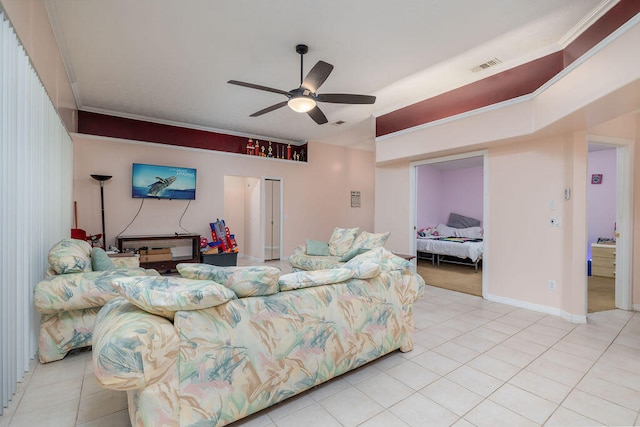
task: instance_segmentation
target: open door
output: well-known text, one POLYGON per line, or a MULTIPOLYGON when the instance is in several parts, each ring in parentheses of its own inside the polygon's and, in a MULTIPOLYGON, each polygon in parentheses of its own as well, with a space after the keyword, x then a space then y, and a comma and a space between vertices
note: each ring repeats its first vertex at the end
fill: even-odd
POLYGON ((264 222, 265 226, 264 235, 264 261, 275 260, 279 260, 281 256, 281 180, 278 179, 266 178, 263 185, 264 191, 264 222))

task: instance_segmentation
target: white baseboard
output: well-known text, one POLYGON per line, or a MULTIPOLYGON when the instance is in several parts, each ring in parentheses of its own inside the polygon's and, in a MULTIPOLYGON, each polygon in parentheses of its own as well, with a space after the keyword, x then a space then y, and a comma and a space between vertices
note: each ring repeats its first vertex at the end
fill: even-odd
POLYGON ((587 323, 587 315, 578 315, 572 314, 557 308, 532 303, 520 300, 513 299, 489 294, 484 296, 486 300, 516 307, 538 312, 557 316, 572 323, 587 323))

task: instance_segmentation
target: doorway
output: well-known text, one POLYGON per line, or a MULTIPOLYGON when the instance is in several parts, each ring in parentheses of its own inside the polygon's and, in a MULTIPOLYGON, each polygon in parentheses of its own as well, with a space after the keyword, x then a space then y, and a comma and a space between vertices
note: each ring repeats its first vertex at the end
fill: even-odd
POLYGON ((486 172, 486 152, 482 151, 411 163, 410 171, 410 198, 411 250, 418 258, 417 263, 418 271, 429 285, 480 296, 485 295, 486 279, 482 266, 486 261, 486 227, 484 220, 487 211, 486 172), (451 214, 462 215, 466 220, 476 220, 475 224, 456 225, 452 227, 451 214), (453 232, 455 236, 444 236, 443 231, 453 232), (467 253, 459 253, 469 245, 467 253), (433 228, 437 229, 437 233, 431 234, 433 228), (447 246, 456 244, 455 248, 447 246), (433 248, 433 252, 429 252, 429 248, 433 248))
POLYGON ((618 308, 627 310, 631 308, 630 261, 630 241, 631 231, 630 226, 630 165, 628 146, 611 143, 590 142, 588 146, 587 203, 587 251, 589 263, 587 274, 587 313, 610 310, 618 308))
POLYGON ((281 260, 281 253, 282 229, 281 224, 282 220, 281 216, 282 206, 282 180, 275 178, 264 178, 263 183, 264 207, 263 211, 264 215, 264 261, 281 260))

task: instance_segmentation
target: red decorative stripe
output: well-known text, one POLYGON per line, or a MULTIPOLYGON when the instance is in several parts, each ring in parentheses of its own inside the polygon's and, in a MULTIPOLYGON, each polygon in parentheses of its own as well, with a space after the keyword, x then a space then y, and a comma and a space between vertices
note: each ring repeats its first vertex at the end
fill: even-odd
POLYGON ((376 118, 376 137, 389 134, 484 107, 532 93, 569 65, 596 45, 640 12, 640 0, 622 0, 563 50, 467 85, 402 108, 376 118))
MULTIPOLYGON (((83 111, 78 111, 78 132, 83 134, 94 135, 170 145, 203 149, 242 154, 247 154, 248 137, 246 137, 169 125, 149 122, 83 111)), ((279 153, 285 158, 287 144, 272 142, 273 158, 279 153)), ((304 149, 305 154, 299 161, 307 161, 307 144, 294 146, 297 153, 304 149)), ((261 146, 268 143, 260 140, 261 146)))

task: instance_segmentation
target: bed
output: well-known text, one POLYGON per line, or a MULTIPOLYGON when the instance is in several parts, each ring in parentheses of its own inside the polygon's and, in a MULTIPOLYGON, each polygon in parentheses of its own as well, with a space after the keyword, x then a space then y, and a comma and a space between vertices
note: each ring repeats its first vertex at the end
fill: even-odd
POLYGON ((482 259, 484 244, 483 230, 479 226, 480 221, 463 216, 464 222, 455 221, 455 216, 461 216, 452 213, 447 224, 439 224, 435 227, 423 228, 418 232, 416 246, 417 258, 431 260, 433 265, 438 265, 442 262, 470 265, 474 266, 476 273, 478 270, 478 265, 482 259), (450 225, 459 225, 456 228, 450 225), (470 226, 468 224, 479 224, 470 226))

